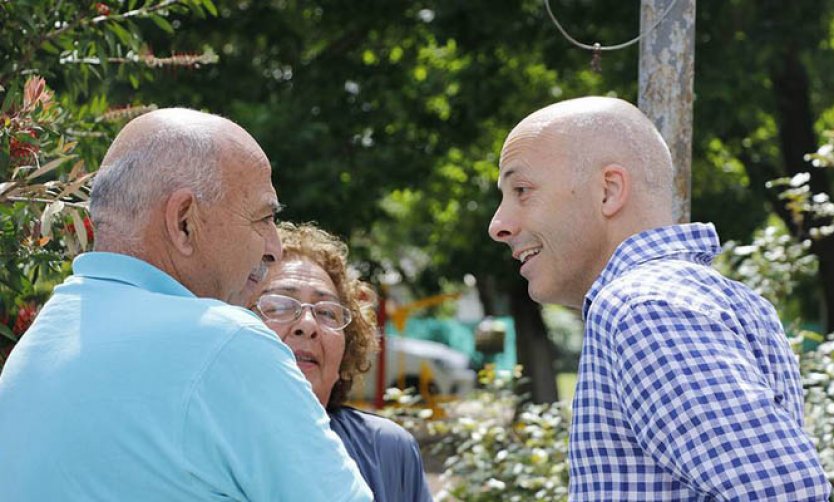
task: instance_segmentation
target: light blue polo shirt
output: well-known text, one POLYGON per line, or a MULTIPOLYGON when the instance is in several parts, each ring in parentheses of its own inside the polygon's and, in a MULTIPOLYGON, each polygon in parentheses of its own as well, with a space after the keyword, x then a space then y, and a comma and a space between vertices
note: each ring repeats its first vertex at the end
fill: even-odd
POLYGON ((167 274, 141 260, 118 254, 94 252, 79 256, 73 263, 74 274, 58 287, 10 357, 0 378, 0 492, 5 501, 200 501, 221 500, 280 501, 369 501, 372 497, 355 464, 329 426, 328 419, 289 350, 252 312, 216 300, 198 298, 167 274))

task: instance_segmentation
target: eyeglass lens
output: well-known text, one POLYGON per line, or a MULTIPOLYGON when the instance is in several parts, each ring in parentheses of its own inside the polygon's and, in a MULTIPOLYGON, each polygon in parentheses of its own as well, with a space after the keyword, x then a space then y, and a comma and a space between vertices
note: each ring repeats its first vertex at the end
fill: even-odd
POLYGON ((293 298, 280 295, 265 295, 258 302, 258 308, 266 318, 281 322, 291 322, 302 316, 304 307, 310 307, 317 322, 330 328, 340 329, 349 324, 351 319, 349 310, 337 302, 323 301, 312 304, 303 303, 293 298))

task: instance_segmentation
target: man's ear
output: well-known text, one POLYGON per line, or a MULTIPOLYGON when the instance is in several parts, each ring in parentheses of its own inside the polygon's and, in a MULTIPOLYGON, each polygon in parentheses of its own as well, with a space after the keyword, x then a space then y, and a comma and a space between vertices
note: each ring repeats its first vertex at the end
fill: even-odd
POLYGON ((603 198, 601 208, 603 216, 610 218, 618 214, 626 204, 630 195, 631 182, 630 175, 627 169, 617 164, 609 164, 603 168, 602 172, 603 194, 603 198))
POLYGON ((167 201, 165 208, 165 226, 168 236, 176 250, 186 256, 192 256, 194 249, 197 209, 196 198, 192 190, 187 188, 182 188, 173 192, 167 201))

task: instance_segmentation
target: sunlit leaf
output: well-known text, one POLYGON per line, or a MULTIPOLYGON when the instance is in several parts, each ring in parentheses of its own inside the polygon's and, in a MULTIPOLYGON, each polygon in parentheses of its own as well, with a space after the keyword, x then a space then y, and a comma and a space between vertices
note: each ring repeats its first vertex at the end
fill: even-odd
POLYGON ((66 207, 63 201, 58 200, 49 204, 41 216, 41 231, 44 236, 52 236, 52 226, 56 216, 66 207))
POLYGON ((87 247, 87 233, 83 218, 77 209, 73 208, 70 212, 73 222, 75 233, 80 245, 80 250, 83 252, 87 247))
POLYGON ((65 186, 61 192, 55 197, 59 199, 75 195, 77 191, 85 185, 95 174, 95 172, 91 173, 87 173, 81 176, 71 183, 65 186))
POLYGON ((56 158, 44 165, 27 176, 26 180, 29 181, 33 180, 50 172, 56 169, 69 160, 73 158, 72 156, 65 156, 56 158))
POLYGON ((216 17, 218 15, 218 11, 212 0, 203 0, 203 6, 208 10, 211 15, 216 17))

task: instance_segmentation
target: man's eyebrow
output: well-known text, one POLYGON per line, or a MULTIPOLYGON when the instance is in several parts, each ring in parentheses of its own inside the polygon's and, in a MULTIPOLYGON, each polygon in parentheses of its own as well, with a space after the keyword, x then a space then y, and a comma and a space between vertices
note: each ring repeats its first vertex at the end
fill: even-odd
POLYGON ((508 168, 499 175, 499 181, 498 179, 497 185, 500 190, 502 182, 502 181, 516 174, 516 168, 508 168))

